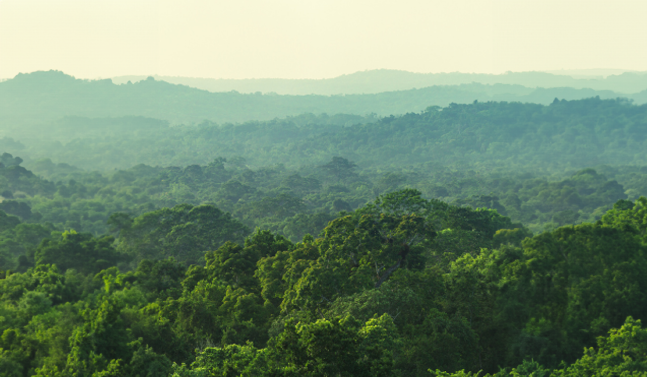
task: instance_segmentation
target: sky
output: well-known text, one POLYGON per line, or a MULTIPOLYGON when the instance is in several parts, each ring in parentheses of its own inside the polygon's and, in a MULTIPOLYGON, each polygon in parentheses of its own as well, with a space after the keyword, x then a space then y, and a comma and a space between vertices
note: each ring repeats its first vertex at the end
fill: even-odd
POLYGON ((125 75, 154 75, 236 79, 247 78, 328 78, 370 69, 394 69, 425 73, 452 72, 502 73, 508 71, 535 71, 602 68, 647 71, 647 1, 499 0, 400 0, 396 1, 364 0, 181 0, 0 0, 0 79, 38 70, 59 70, 79 78, 104 78, 125 75))

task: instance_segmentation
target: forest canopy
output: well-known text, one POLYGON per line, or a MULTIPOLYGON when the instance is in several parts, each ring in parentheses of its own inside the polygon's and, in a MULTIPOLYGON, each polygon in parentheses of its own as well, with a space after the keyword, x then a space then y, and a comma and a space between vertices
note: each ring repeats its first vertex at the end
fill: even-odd
POLYGON ((412 167, 426 171, 439 167, 449 167, 458 170, 472 169, 489 172, 498 169, 508 171, 546 171, 551 172, 594 167, 600 165, 644 165, 647 134, 647 105, 637 106, 625 100, 606 100, 590 98, 576 101, 555 100, 549 105, 498 102, 454 104, 444 107, 429 107, 423 112, 379 118, 372 116, 308 114, 262 122, 256 121, 239 124, 223 124, 206 121, 196 125, 170 126, 166 121, 136 117, 100 118, 66 117, 38 127, 38 133, 28 132, 29 127, 0 139, 0 149, 23 158, 26 166, 36 168, 35 161, 49 158, 56 162, 88 170, 126 169, 139 164, 154 166, 172 166, 205 165, 217 158, 244 158, 245 164, 254 167, 282 164, 290 168, 325 164, 333 157, 339 156, 349 159, 362 168, 400 170, 412 167))
POLYGON ((0 377, 235 376, 637 376, 647 374, 646 331, 641 322, 647 318, 647 106, 603 95, 577 100, 554 99, 555 90, 476 84, 354 96, 282 96, 265 94, 211 93, 153 80, 119 86, 107 81, 82 81, 58 72, 38 72, 0 83, 0 124, 9 124, 0 140, 0 377), (389 102, 381 114, 368 111, 389 102), (450 101, 436 105, 427 95, 450 101), (413 102, 427 105, 407 111, 413 102), (485 102, 474 94, 488 92, 485 102))
MULTIPOLYGON (((28 258, 17 270, 4 272, 0 284, 2 303, 2 367, 16 375, 222 375, 356 375, 412 376, 482 370, 499 375, 522 370, 536 370, 557 375, 578 375, 582 369, 596 372, 600 368, 639 373, 643 367, 641 318, 647 309, 642 292, 647 288, 645 220, 647 199, 620 201, 597 222, 563 227, 533 236, 527 229, 492 210, 452 206, 438 200, 425 200, 417 190, 407 189, 379 196, 375 201, 331 220, 317 238, 307 234, 296 244, 267 230, 247 231, 245 240, 221 240, 197 248, 206 251, 201 261, 162 252, 166 248, 184 250, 176 241, 199 246, 196 236, 212 234, 190 226, 194 220, 179 228, 157 223, 146 226, 123 216, 110 218, 113 225, 121 227, 116 236, 97 237, 73 231, 53 232, 33 249, 33 262, 28 258), (141 227, 160 236, 130 238, 129 232, 141 227)), ((207 216, 216 209, 182 207, 171 210, 183 217, 197 210, 207 216)), ((13 229, 21 225, 18 220, 5 215, 4 226, 13 229)), ((171 221, 184 221, 169 213, 171 221)))

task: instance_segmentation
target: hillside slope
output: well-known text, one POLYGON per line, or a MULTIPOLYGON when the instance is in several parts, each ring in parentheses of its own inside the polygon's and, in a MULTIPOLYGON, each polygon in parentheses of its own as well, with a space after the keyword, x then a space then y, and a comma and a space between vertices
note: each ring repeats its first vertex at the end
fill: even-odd
POLYGON ((218 122, 242 122, 252 120, 266 120, 305 113, 351 114, 364 115, 373 113, 382 116, 422 111, 429 106, 446 106, 452 103, 471 103, 475 101, 512 101, 548 104, 555 98, 572 100, 596 96, 603 98, 614 98, 623 96, 615 92, 568 88, 534 89, 516 85, 498 85, 467 84, 455 86, 435 86, 404 91, 393 91, 375 94, 338 95, 330 96, 315 95, 297 96, 269 94, 243 94, 236 92, 223 92, 215 93, 155 80, 151 78, 134 84, 116 85, 109 80, 88 81, 76 79, 61 72, 51 71, 21 74, 12 79, 0 83, 0 126, 6 131, 18 132, 26 126, 40 124, 66 116, 101 117, 140 116, 162 119, 175 124, 200 122, 207 120, 218 122))
POLYGON ((602 164, 619 165, 644 165, 647 161, 647 105, 635 106, 624 100, 606 100, 593 98, 576 101, 555 101, 549 105, 498 102, 453 104, 444 108, 432 107, 422 112, 378 119, 349 115, 325 116, 305 115, 262 122, 247 122, 240 124, 222 124, 206 122, 193 126, 171 127, 164 121, 146 118, 67 118, 48 124, 36 134, 23 138, 0 138, 0 149, 23 157, 26 162, 40 158, 51 158, 56 162, 66 162, 84 169, 111 170, 115 168, 128 168, 142 163, 154 166, 183 166, 208 163, 219 157, 244 159, 246 164, 253 167, 281 164, 291 168, 322 164, 336 156, 349 158, 362 167, 375 169, 440 166, 484 170, 499 169, 579 169, 602 164))

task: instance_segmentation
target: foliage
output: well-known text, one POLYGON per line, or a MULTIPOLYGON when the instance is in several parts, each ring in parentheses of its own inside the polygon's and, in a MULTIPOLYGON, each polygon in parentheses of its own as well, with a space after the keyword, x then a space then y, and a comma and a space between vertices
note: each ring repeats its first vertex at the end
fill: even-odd
POLYGON ((247 142, 243 134, 288 129, 254 157, 228 155, 178 167, 137 165, 125 170, 90 172, 45 160, 32 162, 37 174, 21 166, 26 162, 7 153, 0 160, 0 376, 345 376, 426 376, 429 370, 443 376, 506 375, 518 376, 645 375, 645 335, 640 322, 647 314, 647 198, 639 196, 647 189, 647 170, 639 166, 602 165, 591 170, 580 160, 595 152, 599 162, 630 161, 641 164, 643 108, 618 101, 592 99, 546 106, 500 103, 456 105, 355 126, 328 123, 336 132, 311 134, 316 127, 299 117, 293 131, 301 134, 299 144, 280 144, 290 128, 283 120, 230 127, 209 125, 168 131, 172 138, 193 145, 190 136, 200 134, 202 147, 226 134, 223 143, 247 142), (254 158, 277 162, 296 150, 305 157, 302 164, 255 165, 254 158), (551 152, 547 170, 523 170, 551 152), (497 142, 519 150, 514 160, 504 158, 497 142), (577 146, 560 162, 555 151, 566 146, 577 146), (368 158, 387 157, 389 163, 369 165, 368 158), (333 153, 337 145, 362 155, 333 153), (614 143, 632 136, 622 148, 614 143), (491 168, 501 162, 506 170, 491 168), (586 138, 593 131, 596 143, 586 138))
POLYGON ((124 253, 143 258, 162 258, 173 257, 178 260, 193 264, 198 262, 205 251, 214 250, 227 241, 236 241, 241 242, 248 231, 244 225, 233 219, 228 213, 224 213, 217 208, 209 205, 193 206, 186 204, 146 213, 132 220, 127 214, 119 213, 112 214, 109 222, 113 230, 119 232, 119 240, 116 248, 124 253))

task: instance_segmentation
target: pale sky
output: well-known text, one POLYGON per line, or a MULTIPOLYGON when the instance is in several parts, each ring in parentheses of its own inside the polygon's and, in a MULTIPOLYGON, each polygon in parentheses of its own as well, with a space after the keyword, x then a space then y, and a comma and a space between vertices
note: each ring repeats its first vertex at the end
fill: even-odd
POLYGON ((12 77, 20 72, 56 69, 83 79, 124 75, 157 75, 217 78, 327 78, 363 70, 384 68, 421 72, 467 72, 500 73, 507 71, 609 68, 647 71, 647 1, 599 0, 576 1, 488 0, 400 0, 396 1, 364 0, 181 0, 0 0, 0 78, 12 77))

